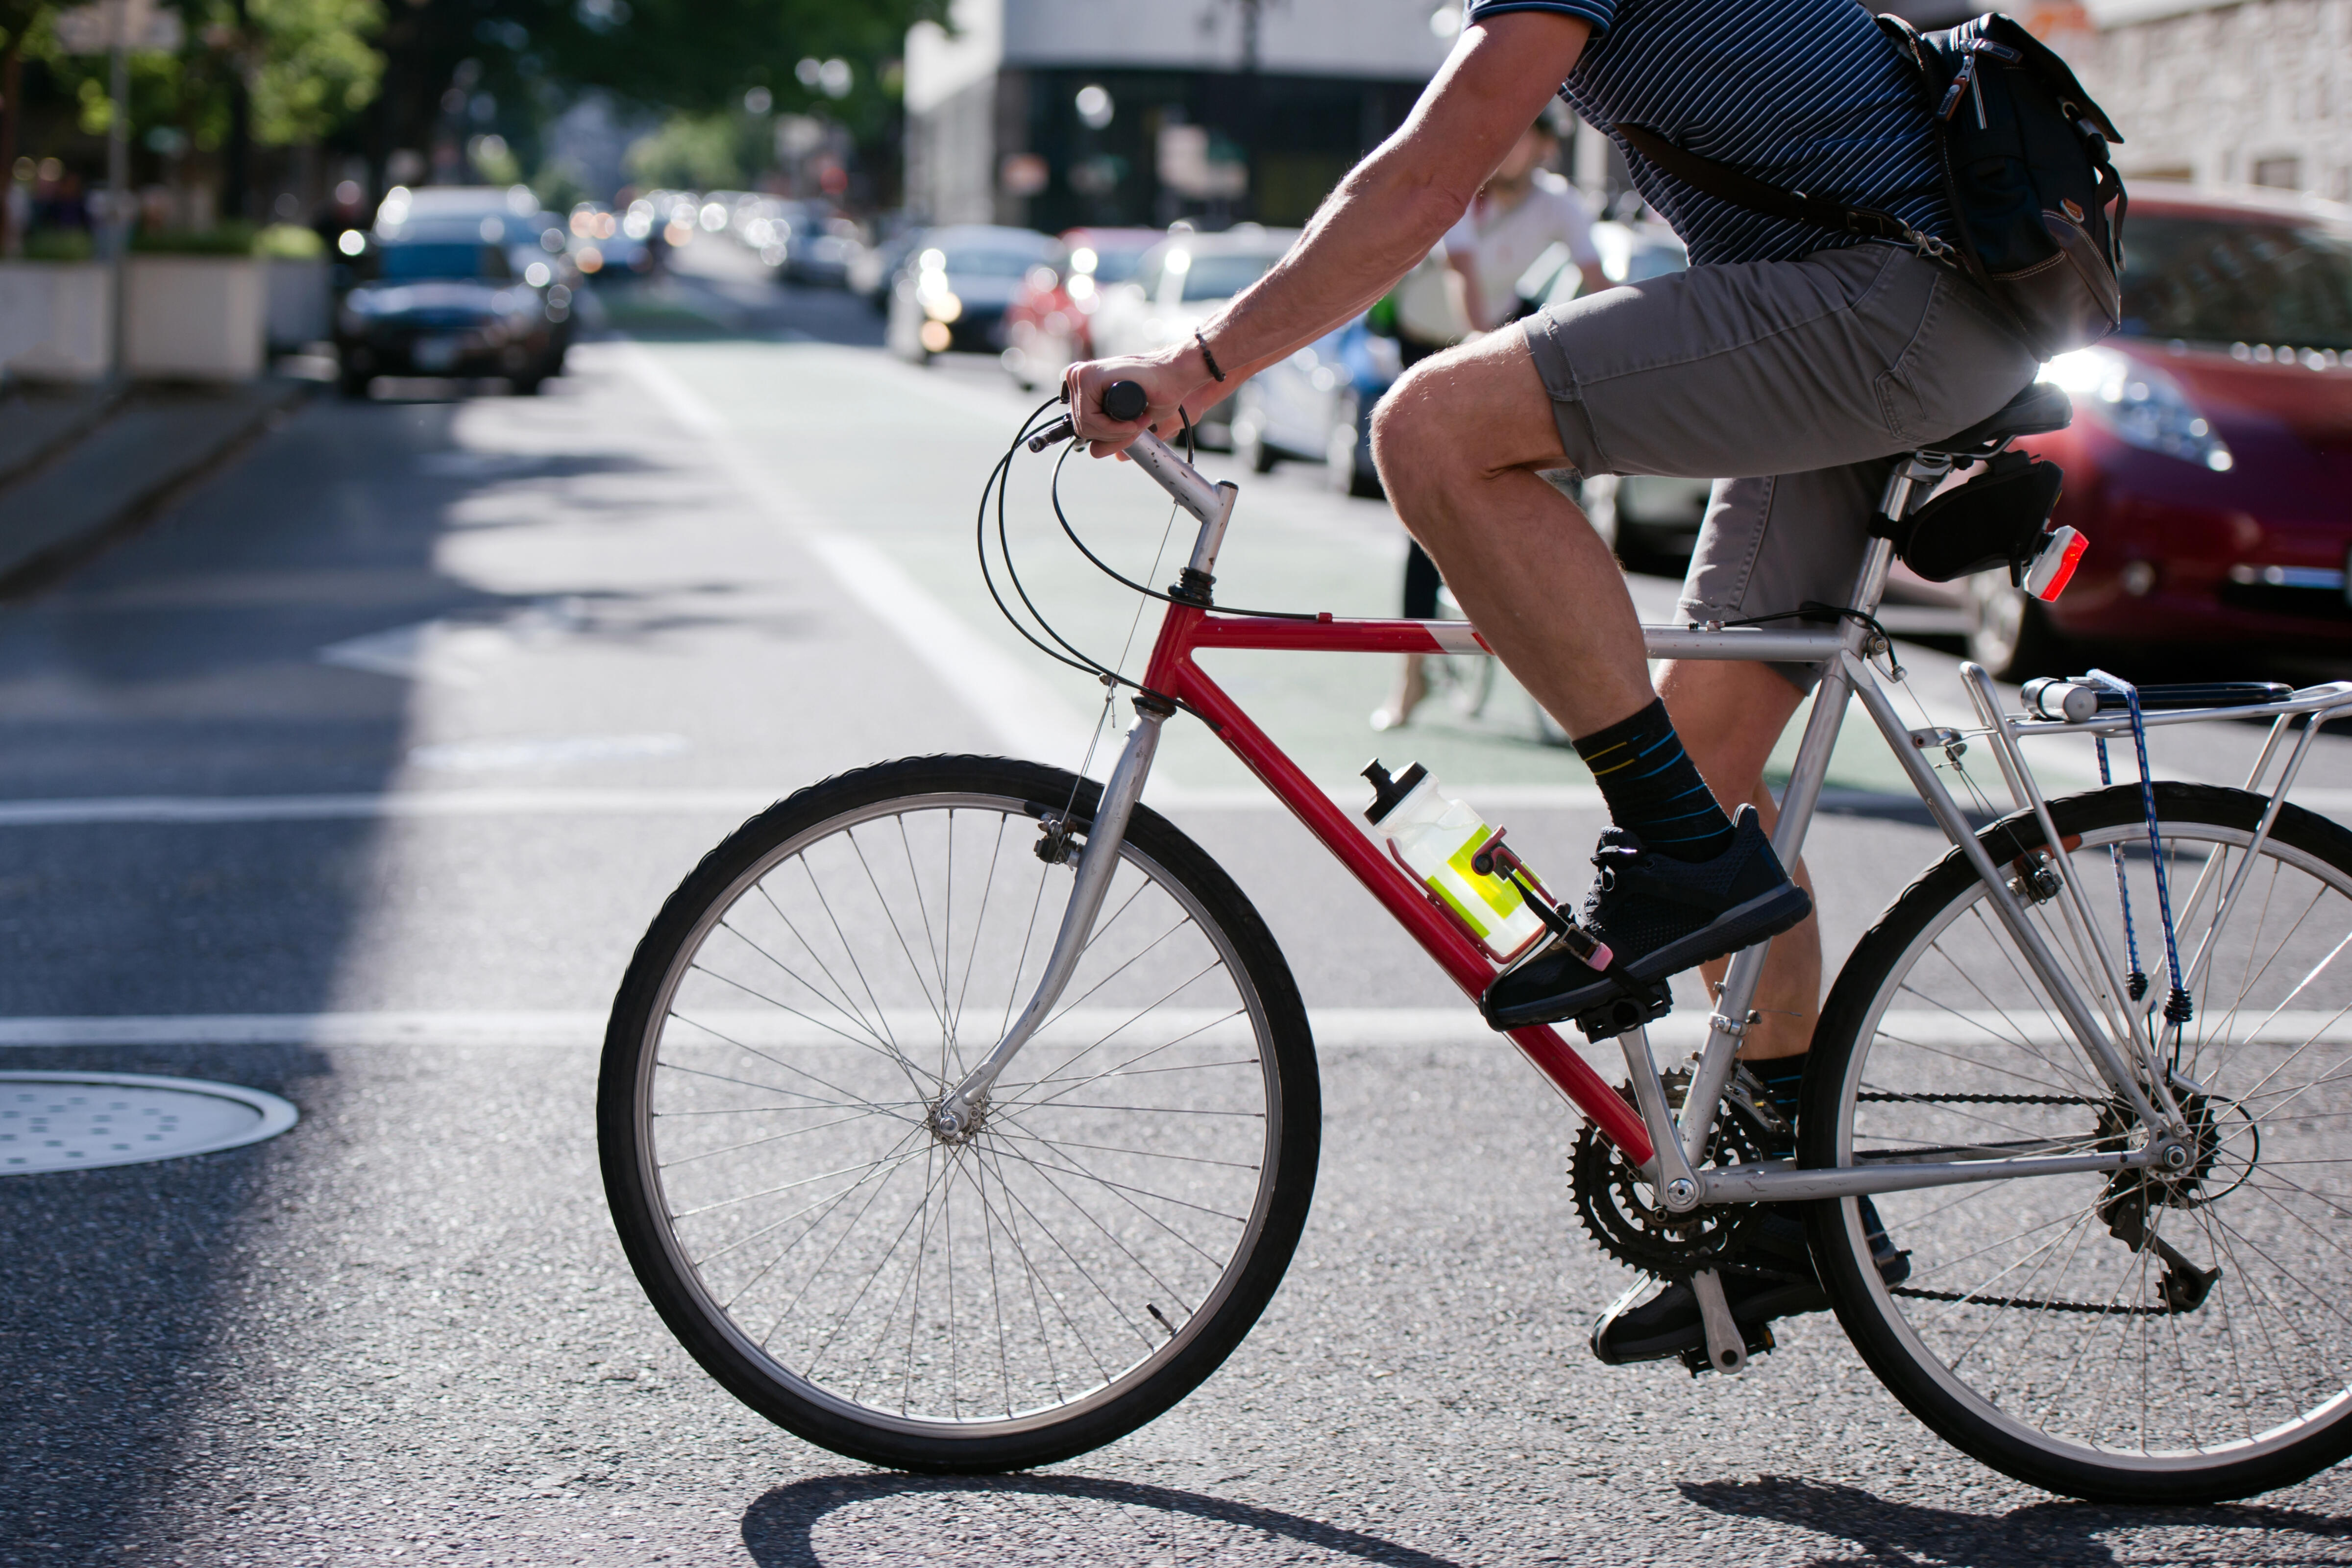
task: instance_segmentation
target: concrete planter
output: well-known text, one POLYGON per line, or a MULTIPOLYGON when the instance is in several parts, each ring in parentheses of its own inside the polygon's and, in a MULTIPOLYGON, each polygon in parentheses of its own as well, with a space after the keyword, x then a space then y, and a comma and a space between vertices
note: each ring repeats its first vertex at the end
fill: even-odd
POLYGON ((98 263, 0 260, 0 370, 13 377, 46 381, 97 381, 109 374, 111 345, 108 270, 98 263))
POLYGON ((263 369, 266 293, 263 263, 252 258, 191 255, 136 255, 130 261, 125 332, 127 370, 134 376, 221 381, 253 379, 263 369))
POLYGON ((322 258, 299 259, 272 258, 266 261, 267 342, 272 351, 292 351, 331 336, 331 263, 322 258))

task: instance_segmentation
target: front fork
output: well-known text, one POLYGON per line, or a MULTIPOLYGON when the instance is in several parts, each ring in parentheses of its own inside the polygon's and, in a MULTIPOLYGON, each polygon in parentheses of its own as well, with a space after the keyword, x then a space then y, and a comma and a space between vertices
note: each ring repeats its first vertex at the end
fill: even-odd
POLYGON ((1041 1027, 1062 995, 1085 951, 1118 862, 1131 814, 1147 781, 1164 722, 1174 710, 1147 695, 1137 700, 1137 720, 1087 828, 1072 893, 1048 961, 1028 1004, 992 1050, 934 1105, 928 1121, 935 1134, 950 1142, 967 1142, 984 1119, 990 1089, 1006 1066, 1041 1027))

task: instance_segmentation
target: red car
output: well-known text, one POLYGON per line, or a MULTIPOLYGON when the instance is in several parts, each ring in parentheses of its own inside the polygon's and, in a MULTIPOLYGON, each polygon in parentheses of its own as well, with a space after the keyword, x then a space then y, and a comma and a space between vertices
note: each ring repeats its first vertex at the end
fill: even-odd
POLYGON ((2352 647, 2347 558, 2352 548, 2352 214, 2331 203, 2144 184, 2133 192, 2125 228, 2124 324, 2105 343, 2051 361, 2042 376, 2068 391, 2076 412, 2071 429, 2020 443, 2062 466, 2066 486, 2056 519, 2085 534, 2090 545, 2072 583, 2053 605, 2029 600, 1997 572, 1959 584, 1969 616, 1971 657, 2011 679, 2081 665, 2090 645, 2210 643, 2273 651, 2352 647))
POLYGON ((1064 258, 1059 265, 1034 268, 1004 313, 1004 348, 1001 362, 1024 391, 1057 380, 1066 366, 1092 353, 1087 324, 1105 287, 1129 279, 1146 251, 1168 237, 1161 230, 1139 228, 1077 228, 1063 234, 1064 258))

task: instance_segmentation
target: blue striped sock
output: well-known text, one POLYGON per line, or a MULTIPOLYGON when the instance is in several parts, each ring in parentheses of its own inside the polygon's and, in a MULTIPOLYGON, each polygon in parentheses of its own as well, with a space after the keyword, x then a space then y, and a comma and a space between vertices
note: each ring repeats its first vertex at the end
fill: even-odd
POLYGON ((1647 848, 1694 864, 1716 858, 1733 842, 1732 826, 1686 753, 1660 699, 1626 719, 1573 741, 1577 751, 1591 771, 1616 825, 1635 834, 1647 848))

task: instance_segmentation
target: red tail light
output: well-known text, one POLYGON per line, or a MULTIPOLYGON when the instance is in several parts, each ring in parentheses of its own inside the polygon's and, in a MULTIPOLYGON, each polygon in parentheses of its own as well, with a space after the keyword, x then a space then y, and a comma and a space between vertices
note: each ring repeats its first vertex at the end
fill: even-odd
POLYGON ((2024 586, 2032 596, 2043 602, 2055 602, 2071 580, 2087 547, 2087 538, 2071 527, 2063 526, 2053 531, 2026 574, 2024 586))

